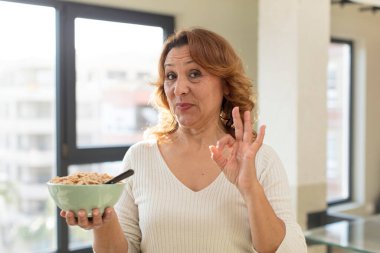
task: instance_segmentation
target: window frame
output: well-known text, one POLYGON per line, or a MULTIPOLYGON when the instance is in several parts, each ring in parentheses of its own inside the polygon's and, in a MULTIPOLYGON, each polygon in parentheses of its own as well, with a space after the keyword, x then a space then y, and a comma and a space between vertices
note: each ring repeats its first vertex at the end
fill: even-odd
POLYGON ((354 82, 354 42, 353 40, 343 39, 335 37, 331 37, 330 43, 343 44, 348 45, 350 49, 350 59, 349 66, 350 70, 349 97, 349 115, 348 126, 349 130, 348 131, 349 135, 348 146, 348 157, 349 155, 348 164, 348 183, 349 187, 348 192, 348 197, 343 199, 332 201, 327 201, 328 207, 334 206, 346 203, 353 202, 353 193, 354 189, 353 180, 353 142, 354 128, 353 130, 354 122, 354 98, 353 94, 354 82))
POLYGON ((59 101, 62 110, 56 112, 63 116, 58 123, 61 140, 56 143, 61 143, 61 157, 69 164, 75 164, 94 163, 106 161, 115 161, 120 159, 128 148, 128 145, 122 146, 117 146, 78 148, 76 142, 76 101, 75 62, 74 31, 74 22, 75 18, 85 18, 103 20, 108 21, 130 23, 134 24, 159 26, 163 28, 165 38, 174 31, 174 17, 127 10, 72 3, 64 5, 59 13, 58 22, 60 26, 58 30, 58 43, 57 48, 61 50, 57 54, 60 61, 57 65, 62 76, 56 80, 59 88, 57 96, 62 93, 62 101, 59 101), (68 122, 75 122, 71 124, 68 122))
MULTIPOLYGON (((130 145, 114 146, 102 146, 87 148, 78 148, 76 142, 76 98, 75 47, 74 26, 75 18, 83 18, 143 25, 158 26, 163 28, 163 40, 174 32, 175 20, 173 16, 157 14, 125 9, 70 2, 64 2, 56 0, 0 0, 1 1, 52 7, 56 9, 56 74, 55 82, 56 88, 56 104, 55 108, 56 116, 56 172, 57 176, 63 176, 68 174, 68 166, 73 165, 118 161, 122 159, 130 145)), ((53 252, 66 253, 88 253, 93 252, 91 247, 73 250, 69 250, 69 230, 64 220, 59 215, 59 210, 57 207, 56 225, 57 223, 57 250, 53 252)))

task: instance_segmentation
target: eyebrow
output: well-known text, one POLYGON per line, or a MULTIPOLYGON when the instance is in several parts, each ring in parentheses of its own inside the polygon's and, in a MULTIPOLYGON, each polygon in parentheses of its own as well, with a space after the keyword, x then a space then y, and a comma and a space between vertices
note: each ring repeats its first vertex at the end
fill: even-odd
MULTIPOLYGON (((165 63, 167 64, 164 64, 164 68, 170 66, 174 66, 174 64, 169 63, 165 63)), ((195 62, 192 60, 190 60, 184 63, 187 65, 195 62)))

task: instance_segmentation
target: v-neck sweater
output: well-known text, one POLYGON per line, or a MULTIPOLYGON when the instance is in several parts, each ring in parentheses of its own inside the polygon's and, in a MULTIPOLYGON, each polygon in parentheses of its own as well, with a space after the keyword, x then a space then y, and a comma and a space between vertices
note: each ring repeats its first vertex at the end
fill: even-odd
MULTIPOLYGON (((125 236, 129 244, 128 253, 188 253, 255 252, 251 238, 247 207, 237 187, 229 182, 222 173, 217 176, 215 180, 202 190, 196 192, 190 189, 175 177, 165 162, 159 150, 156 140, 150 140, 137 143, 128 150, 123 160, 124 170, 133 169, 136 173, 128 179, 126 187, 116 207, 118 218, 125 236)), ((263 186, 265 193, 277 216, 284 221, 286 228, 286 235, 277 252, 282 253, 301 253, 306 252, 305 240, 302 231, 296 222, 291 207, 290 191, 284 169, 276 153, 268 145, 263 145, 258 152, 255 161, 258 179, 263 186)))

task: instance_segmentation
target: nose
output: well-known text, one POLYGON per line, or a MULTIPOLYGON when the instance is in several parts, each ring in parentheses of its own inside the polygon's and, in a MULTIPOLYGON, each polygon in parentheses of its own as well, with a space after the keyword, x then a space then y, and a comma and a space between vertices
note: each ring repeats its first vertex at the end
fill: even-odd
POLYGON ((189 82, 186 77, 182 76, 178 76, 174 86, 174 94, 177 96, 179 96, 187 94, 189 91, 189 82))

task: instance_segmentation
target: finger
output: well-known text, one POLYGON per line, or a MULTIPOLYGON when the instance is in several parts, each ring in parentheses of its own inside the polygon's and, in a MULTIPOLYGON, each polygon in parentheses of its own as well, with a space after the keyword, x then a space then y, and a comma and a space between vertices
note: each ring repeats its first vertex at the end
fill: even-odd
POLYGON ((66 214, 66 223, 69 225, 74 226, 72 225, 77 225, 77 221, 76 221, 74 213, 71 211, 67 211, 66 214))
POLYGON ((216 149, 217 147, 221 152, 227 145, 227 147, 231 147, 234 144, 235 140, 232 136, 228 134, 228 135, 223 136, 221 139, 219 139, 216 145, 216 149))
POLYGON ((217 164, 220 169, 223 169, 225 166, 227 162, 227 160, 223 155, 222 150, 221 150, 216 147, 212 145, 209 147, 211 153, 211 157, 213 161, 217 164))
POLYGON ((60 215, 62 218, 66 218, 66 211, 62 210, 60 211, 60 215))
POLYGON ((244 125, 243 140, 244 142, 251 143, 252 141, 252 135, 253 137, 252 131, 252 127, 251 116, 249 111, 245 111, 243 117, 244 115, 244 125))
POLYGON ((243 137, 243 124, 240 115, 239 111, 239 107, 234 107, 232 111, 233 120, 235 131, 235 137, 237 141, 241 141, 243 137))
POLYGON ((238 144, 239 143, 235 142, 232 148, 231 153, 231 157, 234 158, 238 158, 238 151, 237 153, 238 149, 238 144))
POLYGON ((100 212, 98 208, 96 208, 92 210, 93 226, 95 227, 99 227, 103 224, 102 215, 101 216, 100 212))
POLYGON ((89 224, 89 223, 86 211, 82 209, 80 210, 79 211, 77 215, 78 215, 78 225, 84 228, 87 228, 89 224))
POLYGON ((104 223, 107 222, 112 219, 112 218, 114 214, 114 208, 110 207, 109 207, 107 208, 106 208, 103 214, 103 221, 104 223))
POLYGON ((266 126, 264 125, 262 125, 259 130, 258 136, 257 137, 253 144, 255 144, 261 146, 263 142, 265 134, 266 126))

